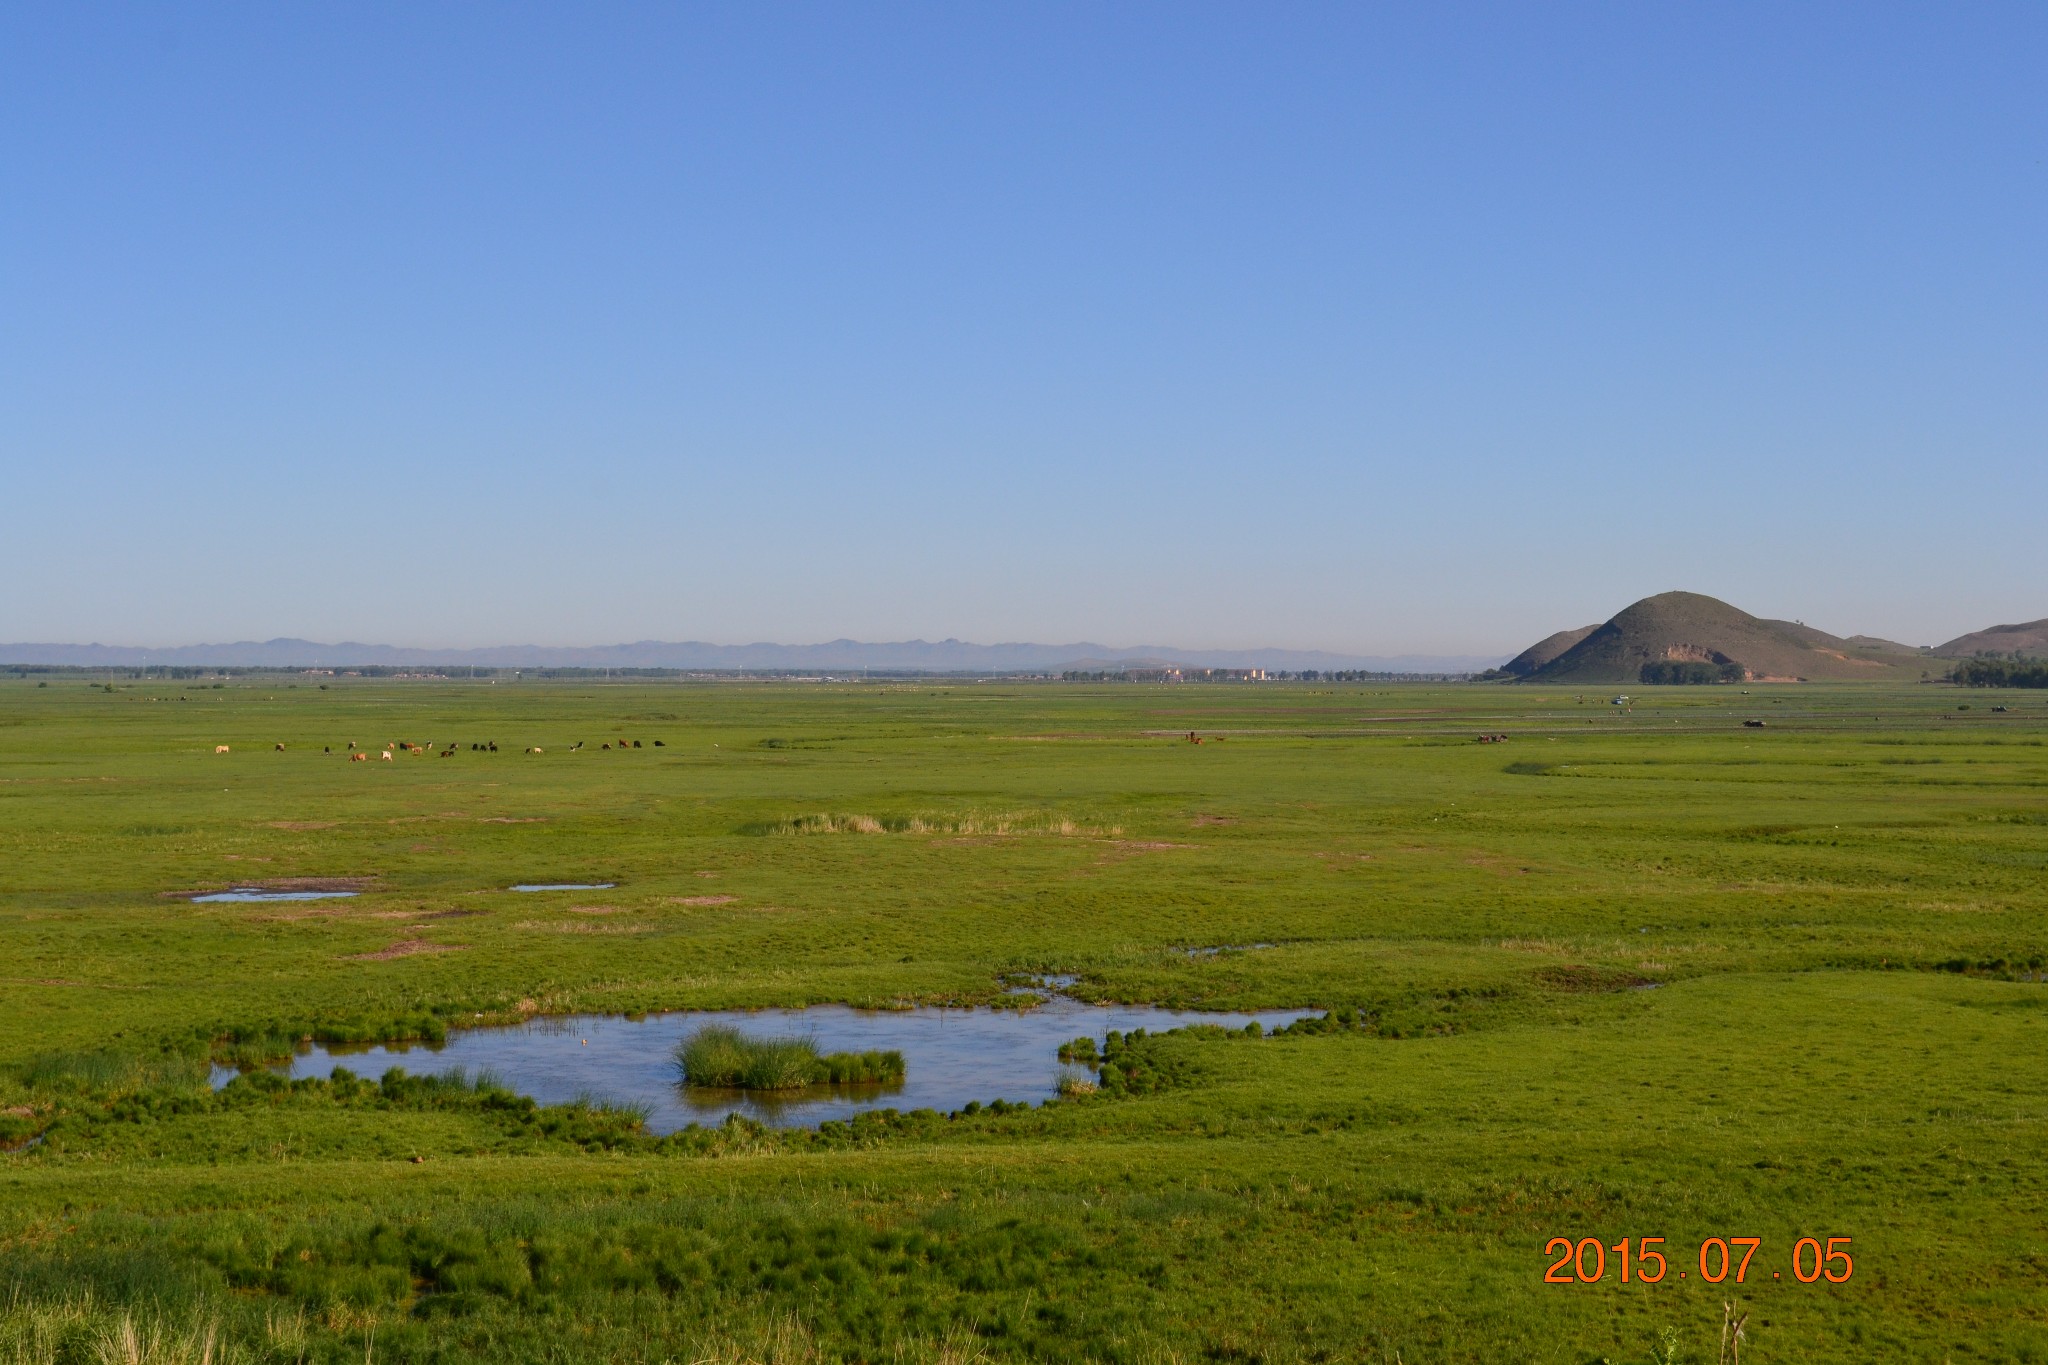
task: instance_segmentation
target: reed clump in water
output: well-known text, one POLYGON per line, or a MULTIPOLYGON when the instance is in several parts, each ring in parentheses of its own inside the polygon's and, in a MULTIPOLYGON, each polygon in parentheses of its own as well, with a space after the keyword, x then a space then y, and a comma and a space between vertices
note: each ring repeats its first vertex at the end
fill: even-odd
POLYGON ((820 1054, 811 1039, 793 1037, 756 1038, 724 1025, 706 1025, 679 1042, 674 1055, 686 1085, 755 1090, 789 1090, 822 1083, 845 1084, 902 1081, 906 1068, 900 1051, 820 1054))

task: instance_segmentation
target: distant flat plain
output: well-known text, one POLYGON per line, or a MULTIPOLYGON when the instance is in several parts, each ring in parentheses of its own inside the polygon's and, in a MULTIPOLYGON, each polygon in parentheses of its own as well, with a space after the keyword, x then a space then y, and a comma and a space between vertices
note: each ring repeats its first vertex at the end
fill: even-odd
POLYGON ((1005 1359, 1364 1361, 1715 1359, 1727 1302, 1750 1314, 1743 1360, 2048 1358, 2048 697, 1923 685, 1676 687, 1610 692, 1524 685, 471 684, 263 678, 225 683, 0 681, 0 1141, 0 1361, 94 1359, 125 1330, 166 1359, 328 1360, 1005 1359), (795 1137, 735 1130, 656 1142, 602 1109, 523 1116, 496 1091, 236 1085, 210 1095, 205 1060, 257 1060, 299 1035, 382 1037, 575 1011, 994 1002, 1015 973, 1073 973, 1081 998, 1213 1008, 1340 1010, 1350 1026, 1271 1039, 1168 1037, 1147 1091, 795 1137), (1673 1273, 1660 1283, 1545 1284, 1549 1239, 1666 1237, 1673 1273), (1701 1282, 1694 1249, 1709 1236, 1763 1239, 1745 1284, 1701 1282), (291 882, 360 891, 313 903, 192 903, 184 893, 291 882), (1849 1281, 1798 1283, 1793 1244, 1851 1237, 1849 1281), (616 883, 541 901, 507 889, 527 882, 616 883))

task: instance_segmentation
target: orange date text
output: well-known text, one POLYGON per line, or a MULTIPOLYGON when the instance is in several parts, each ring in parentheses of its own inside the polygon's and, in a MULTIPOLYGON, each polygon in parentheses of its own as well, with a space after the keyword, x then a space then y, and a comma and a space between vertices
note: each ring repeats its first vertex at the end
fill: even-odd
POLYGON ((1710 1284, 1744 1284, 1763 1279, 1781 1280, 1787 1276, 1802 1284, 1848 1282, 1854 1271, 1850 1237, 1801 1237, 1792 1244, 1788 1264, 1780 1264, 1770 1252, 1758 1259, 1764 1240, 1753 1236, 1709 1237, 1698 1243, 1695 1257, 1666 1247, 1666 1237, 1623 1238, 1611 1245, 1596 1237, 1574 1239, 1560 1236, 1549 1239, 1544 1254, 1551 1258, 1543 1282, 1551 1284, 1592 1284, 1604 1281, 1654 1284, 1695 1277, 1710 1284))

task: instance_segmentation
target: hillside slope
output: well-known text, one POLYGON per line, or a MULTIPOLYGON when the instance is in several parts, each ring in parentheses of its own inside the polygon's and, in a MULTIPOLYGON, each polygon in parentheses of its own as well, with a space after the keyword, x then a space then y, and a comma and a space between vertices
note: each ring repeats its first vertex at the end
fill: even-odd
POLYGON ((2048 618, 2027 623, 2000 625, 1961 636, 1937 648, 1936 653, 1953 658, 1965 658, 1980 654, 2019 654, 2030 657, 2048 657, 2048 618))
POLYGON ((1502 666, 1502 671, 1517 677, 1526 677, 1556 659, 1600 628, 1597 623, 1582 628, 1559 631, 1533 645, 1502 666))
POLYGON ((1732 675, 1754 680, 1879 680, 1917 677, 1925 664, 1923 657, 1859 648, 1848 641, 1797 623, 1760 619, 1717 599, 1694 593, 1670 592, 1639 600, 1530 675, 1529 681, 1609 684, 1643 682, 1645 664, 1698 663, 1728 669, 1732 675))

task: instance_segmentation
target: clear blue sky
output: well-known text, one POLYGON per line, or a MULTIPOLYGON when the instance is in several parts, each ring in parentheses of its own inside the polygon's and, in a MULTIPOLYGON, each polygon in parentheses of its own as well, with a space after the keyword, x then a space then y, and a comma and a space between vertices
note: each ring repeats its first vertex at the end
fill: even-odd
POLYGON ((6 525, 0 639, 168 644, 289 634, 416 644, 931 637, 1502 653, 1673 586, 1714 593, 1756 612, 1926 643, 2048 607, 2048 6, 1791 4, 1750 5, 226 5, 11 5, 0 11, 0 490, 6 525))

